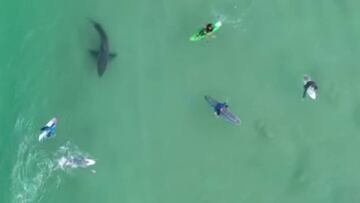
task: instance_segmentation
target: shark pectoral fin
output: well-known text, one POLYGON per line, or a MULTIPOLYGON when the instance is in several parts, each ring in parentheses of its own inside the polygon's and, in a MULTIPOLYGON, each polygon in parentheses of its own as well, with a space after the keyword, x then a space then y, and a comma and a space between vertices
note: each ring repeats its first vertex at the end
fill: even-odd
POLYGON ((96 59, 98 57, 99 53, 99 51, 95 50, 89 50, 90 54, 94 56, 96 59))
POLYGON ((110 53, 109 56, 110 59, 112 59, 116 57, 118 55, 115 53, 110 53))

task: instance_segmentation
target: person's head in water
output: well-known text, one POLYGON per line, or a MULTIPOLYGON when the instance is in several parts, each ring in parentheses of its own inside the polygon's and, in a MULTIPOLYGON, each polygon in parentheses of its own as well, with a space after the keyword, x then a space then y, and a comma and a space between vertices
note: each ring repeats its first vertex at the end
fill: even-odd
POLYGON ((205 27, 207 33, 212 32, 214 28, 213 24, 210 23, 206 25, 206 29, 205 27))

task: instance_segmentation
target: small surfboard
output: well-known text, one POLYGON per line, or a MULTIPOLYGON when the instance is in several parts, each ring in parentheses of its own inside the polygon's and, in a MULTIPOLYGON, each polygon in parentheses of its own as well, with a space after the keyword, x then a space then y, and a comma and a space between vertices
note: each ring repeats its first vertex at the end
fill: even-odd
POLYGON ((316 91, 313 87, 309 87, 307 90, 307 94, 311 99, 315 100, 317 95, 316 96, 316 91))
POLYGON ((81 167, 82 168, 86 168, 95 164, 96 162, 95 160, 87 158, 80 158, 69 157, 71 158, 62 157, 58 162, 59 165, 62 169, 67 168, 77 168, 81 167))

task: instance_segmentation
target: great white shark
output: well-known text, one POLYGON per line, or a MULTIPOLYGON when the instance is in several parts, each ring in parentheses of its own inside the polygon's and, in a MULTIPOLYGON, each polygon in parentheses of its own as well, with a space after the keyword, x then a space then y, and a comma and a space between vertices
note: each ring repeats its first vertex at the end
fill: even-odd
POLYGON ((100 38, 100 46, 98 50, 89 50, 92 55, 96 58, 97 62, 97 68, 99 77, 101 77, 104 73, 107 67, 108 62, 117 55, 115 54, 117 53, 111 53, 110 51, 108 39, 107 35, 102 26, 98 23, 92 20, 89 21, 93 24, 93 25, 95 29, 99 34, 100 38))

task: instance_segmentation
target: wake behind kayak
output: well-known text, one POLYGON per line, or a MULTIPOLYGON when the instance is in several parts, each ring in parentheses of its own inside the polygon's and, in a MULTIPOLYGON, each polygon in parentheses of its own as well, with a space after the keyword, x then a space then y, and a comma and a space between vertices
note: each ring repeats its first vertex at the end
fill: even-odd
POLYGON ((240 118, 231 112, 229 110, 226 104, 227 103, 221 103, 209 96, 205 96, 205 99, 207 102, 213 109, 216 112, 218 116, 222 118, 226 121, 232 124, 236 125, 240 125, 241 121, 240 118), (217 108, 221 107, 221 109, 219 109, 217 108))

